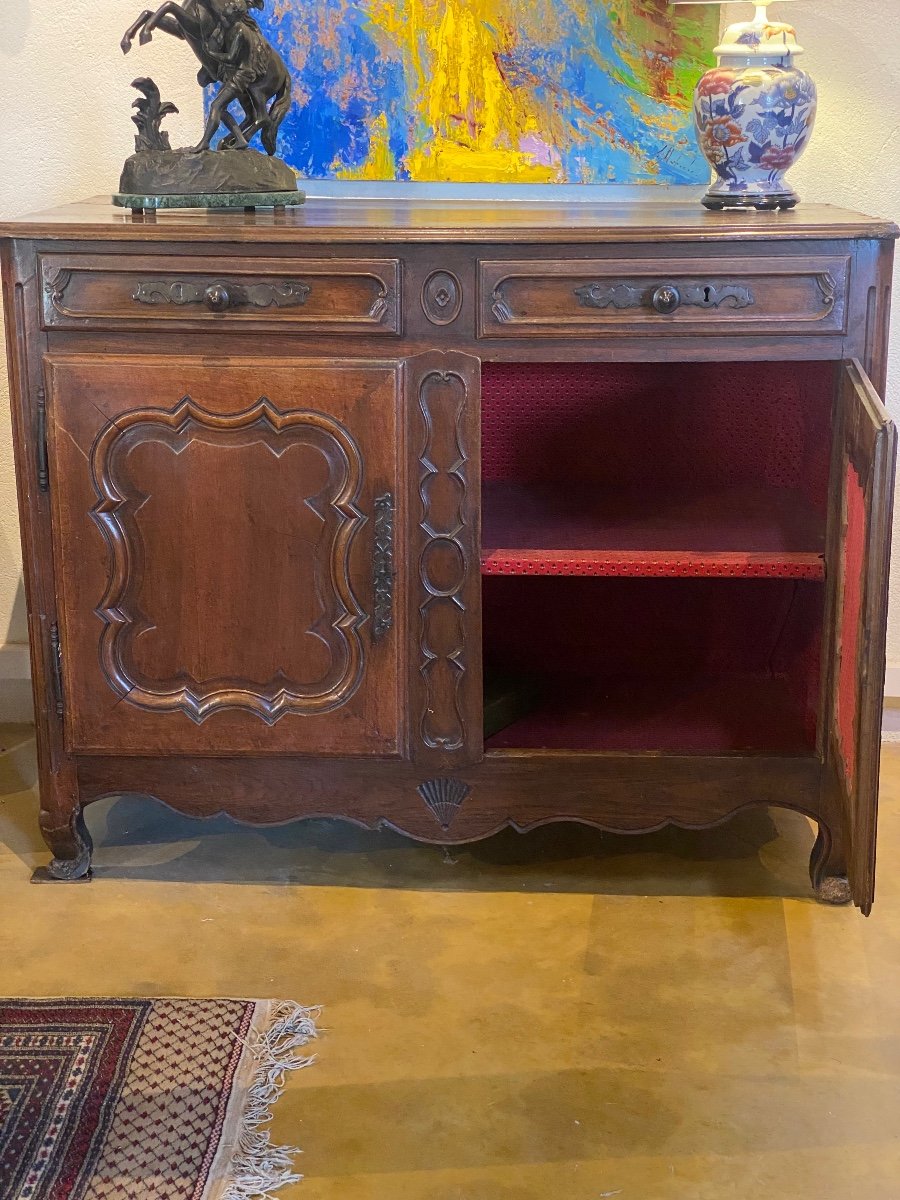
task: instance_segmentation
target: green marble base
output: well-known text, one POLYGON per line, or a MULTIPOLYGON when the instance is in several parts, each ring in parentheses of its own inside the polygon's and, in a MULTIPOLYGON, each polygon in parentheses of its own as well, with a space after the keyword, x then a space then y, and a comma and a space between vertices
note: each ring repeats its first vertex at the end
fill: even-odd
POLYGON ((146 195, 119 193, 112 195, 112 203, 117 206, 131 209, 135 213, 167 209, 254 209, 259 207, 278 208, 301 205, 305 202, 305 193, 300 190, 273 192, 250 192, 146 195))

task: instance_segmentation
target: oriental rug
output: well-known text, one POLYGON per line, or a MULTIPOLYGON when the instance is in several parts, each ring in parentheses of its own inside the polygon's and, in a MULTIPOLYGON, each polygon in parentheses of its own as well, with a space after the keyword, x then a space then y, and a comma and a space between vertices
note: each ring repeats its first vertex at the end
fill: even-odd
POLYGON ((315 1011, 292 1003, 220 999, 88 999, 20 1000, 0 1000, 0 1200, 253 1200, 296 1180, 293 1148, 273 1145, 266 1127, 288 1071, 311 1064, 303 1049, 316 1036, 315 1011))

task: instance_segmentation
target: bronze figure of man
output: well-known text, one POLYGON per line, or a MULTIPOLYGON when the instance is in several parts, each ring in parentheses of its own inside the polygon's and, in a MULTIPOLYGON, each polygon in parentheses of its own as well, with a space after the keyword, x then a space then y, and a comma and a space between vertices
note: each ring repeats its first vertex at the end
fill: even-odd
POLYGON ((221 85, 212 102, 201 142, 193 149, 198 152, 208 150, 220 125, 224 124, 230 133, 217 148, 247 148, 252 137, 259 131, 264 148, 270 156, 275 154, 278 131, 291 105, 291 78, 283 59, 266 39, 249 10, 263 8, 264 0, 187 0, 182 4, 167 0, 155 12, 146 9, 125 33, 121 47, 127 54, 138 32, 141 44, 149 43, 155 30, 160 29, 187 42, 201 63, 198 81, 203 87, 217 82, 221 85), (239 123, 228 109, 236 100, 244 111, 244 120, 239 123))

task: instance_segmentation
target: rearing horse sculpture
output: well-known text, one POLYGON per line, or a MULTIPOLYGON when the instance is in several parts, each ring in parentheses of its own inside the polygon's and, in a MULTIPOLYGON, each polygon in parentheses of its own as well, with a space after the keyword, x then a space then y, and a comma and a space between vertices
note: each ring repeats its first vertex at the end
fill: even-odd
POLYGON ((173 0, 167 0, 157 9, 144 11, 126 32, 120 45, 127 54, 139 32, 141 44, 148 44, 157 28, 188 43, 201 64, 198 81, 203 88, 218 81, 224 83, 211 105, 203 136, 195 151, 208 150, 220 124, 225 123, 230 135, 220 142, 221 148, 247 148, 252 137, 259 131, 265 151, 271 156, 275 154, 278 130, 291 106, 291 77, 281 56, 265 39, 257 24, 249 15, 249 8, 263 9, 263 0, 192 0, 180 4, 173 0), (236 32, 244 45, 240 67, 228 56, 227 39, 231 34, 233 44, 236 32), (244 108, 245 120, 239 124, 228 110, 228 105, 235 100, 244 108))

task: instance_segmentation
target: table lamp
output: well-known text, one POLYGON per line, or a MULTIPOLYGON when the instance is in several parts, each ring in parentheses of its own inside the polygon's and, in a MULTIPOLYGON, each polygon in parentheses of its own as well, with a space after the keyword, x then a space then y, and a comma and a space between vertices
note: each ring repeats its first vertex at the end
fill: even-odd
MULTIPOLYGON (((816 115, 817 88, 809 75, 795 64, 795 58, 803 52, 790 25, 770 20, 767 9, 776 0, 756 0, 754 20, 730 25, 716 51, 718 66, 706 73, 695 88, 694 113, 701 149, 714 170, 713 182, 702 203, 709 209, 792 209, 800 199, 784 178, 786 171, 797 161, 809 141, 816 115)), ((671 4, 717 3, 721 0, 670 0, 671 4)))

